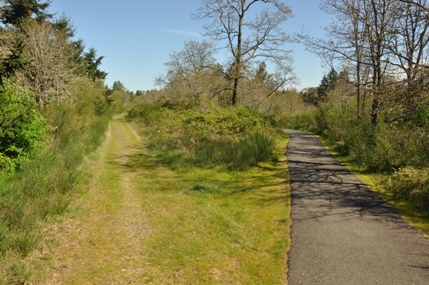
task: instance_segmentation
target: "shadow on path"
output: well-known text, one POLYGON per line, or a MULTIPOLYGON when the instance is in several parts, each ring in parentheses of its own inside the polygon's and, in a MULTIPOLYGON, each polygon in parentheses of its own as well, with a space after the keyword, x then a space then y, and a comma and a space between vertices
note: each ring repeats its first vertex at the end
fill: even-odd
POLYGON ((325 148, 317 137, 309 133, 287 130, 291 138, 287 148, 288 165, 291 177, 292 209, 291 248, 289 254, 289 267, 288 280, 290 285, 301 284, 429 284, 429 241, 419 232, 412 227, 398 215, 397 211, 374 193, 351 172, 339 163, 337 159, 325 148))

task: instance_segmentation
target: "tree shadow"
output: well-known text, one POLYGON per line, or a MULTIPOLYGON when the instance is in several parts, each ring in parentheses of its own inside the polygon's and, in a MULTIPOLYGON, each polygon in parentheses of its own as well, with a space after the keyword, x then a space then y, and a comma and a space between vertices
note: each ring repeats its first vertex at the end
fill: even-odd
POLYGON ((305 219, 318 218, 335 215, 341 216, 346 219, 366 216, 381 222, 394 221, 398 222, 403 221, 396 209, 391 206, 376 194, 348 169, 341 164, 323 145, 319 139, 311 134, 296 132, 290 132, 292 138, 287 147, 287 151, 288 165, 291 178, 292 207, 301 208, 313 208, 305 214, 305 219))

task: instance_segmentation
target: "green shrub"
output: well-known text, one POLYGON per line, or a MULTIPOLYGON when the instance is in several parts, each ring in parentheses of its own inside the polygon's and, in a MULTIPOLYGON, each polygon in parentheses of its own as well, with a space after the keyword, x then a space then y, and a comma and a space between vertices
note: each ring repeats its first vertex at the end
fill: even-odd
POLYGON ((151 131, 153 135, 149 146, 163 162, 171 165, 175 168, 186 169, 193 165, 200 167, 220 167, 232 170, 242 170, 255 165, 262 161, 271 160, 274 147, 274 141, 273 137, 279 134, 278 122, 271 117, 265 116, 255 109, 248 109, 241 106, 232 106, 222 107, 209 102, 201 102, 201 105, 191 104, 175 106, 170 104, 165 105, 149 105, 136 107, 129 112, 128 117, 134 119, 144 126, 146 132, 151 131))
POLYGON ((403 199, 409 201, 418 209, 424 212, 429 213, 429 168, 422 169, 418 169, 411 167, 405 167, 398 170, 392 175, 387 179, 386 184, 389 190, 393 193, 395 197, 399 199, 403 199))
POLYGON ((236 143, 230 144, 228 145, 224 154, 224 163, 229 169, 234 170, 243 170, 249 167, 257 165, 257 163, 264 161, 268 161, 272 158, 272 154, 274 149, 274 140, 271 138, 259 132, 255 132, 255 133, 248 135, 236 143))
POLYGON ((46 121, 39 112, 37 103, 36 103, 34 94, 28 91, 20 91, 17 85, 5 81, 2 87, 0 87, 0 170, 12 171, 20 166, 26 160, 32 157, 35 153, 43 148, 45 139, 47 138, 47 126, 46 121))

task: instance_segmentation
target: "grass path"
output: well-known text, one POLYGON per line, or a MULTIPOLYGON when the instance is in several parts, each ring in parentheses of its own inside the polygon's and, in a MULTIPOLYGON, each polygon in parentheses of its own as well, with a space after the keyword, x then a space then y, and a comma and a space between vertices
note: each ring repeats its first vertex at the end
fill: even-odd
MULTIPOLYGON (((288 172, 284 161, 275 166, 268 165, 242 173, 221 173, 211 170, 198 170, 179 174, 164 167, 145 149, 145 142, 127 122, 117 117, 110 125, 104 145, 100 149, 92 166, 93 177, 80 198, 73 202, 67 216, 47 228, 48 242, 30 258, 37 261, 34 265, 32 284, 285 284, 289 226, 289 203, 288 172)), ((284 151, 286 141, 279 145, 279 151, 284 151)))

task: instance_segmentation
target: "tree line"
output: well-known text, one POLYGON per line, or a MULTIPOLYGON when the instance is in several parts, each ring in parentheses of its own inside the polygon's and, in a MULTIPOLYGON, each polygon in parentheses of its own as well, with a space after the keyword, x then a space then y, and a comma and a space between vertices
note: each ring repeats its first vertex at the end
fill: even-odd
POLYGON ((300 35, 300 39, 305 43, 308 49, 318 54, 334 69, 343 71, 339 79, 348 83, 353 92, 356 102, 356 110, 357 116, 362 116, 365 112, 369 112, 373 126, 378 124, 381 110, 387 106, 397 110, 391 112, 390 120, 408 120, 423 107, 424 98, 421 97, 426 88, 428 77, 428 71, 429 15, 428 2, 424 0, 409 1, 397 0, 323 0, 321 6, 324 11, 332 15, 335 20, 326 29, 326 38, 314 38, 304 34, 300 35))
POLYGON ((25 160, 40 151, 50 137, 55 135, 54 130, 58 122, 49 122, 49 117, 54 113, 54 109, 63 103, 81 100, 79 91, 75 86, 80 84, 82 88, 88 84, 100 90, 104 89, 106 96, 97 97, 98 91, 88 96, 87 104, 92 104, 94 109, 100 108, 106 103, 109 96, 104 84, 104 80, 107 74, 99 68, 104 57, 98 55, 94 48, 86 49, 83 39, 76 39, 76 30, 69 18, 64 15, 56 17, 48 12, 50 1, 30 0, 5 0, 0 3, 0 147, 0 170, 14 170, 25 160))
POLYGON ((161 88, 161 92, 150 92, 173 101, 199 100, 203 98, 215 101, 223 105, 232 105, 241 104, 247 106, 253 106, 268 110, 282 106, 281 101, 285 98, 288 84, 292 83, 295 79, 291 68, 291 52, 284 47, 293 40, 286 32, 284 23, 293 15, 290 7, 278 0, 255 0, 251 1, 241 0, 230 1, 218 0, 203 0, 199 8, 193 15, 194 19, 204 23, 205 33, 205 41, 186 41, 181 51, 176 51, 171 54, 169 61, 165 63, 166 73, 156 79, 156 84, 161 88), (215 58, 216 53, 221 50, 226 51, 227 55, 225 62, 218 62, 215 58))

